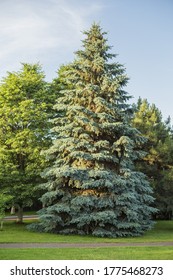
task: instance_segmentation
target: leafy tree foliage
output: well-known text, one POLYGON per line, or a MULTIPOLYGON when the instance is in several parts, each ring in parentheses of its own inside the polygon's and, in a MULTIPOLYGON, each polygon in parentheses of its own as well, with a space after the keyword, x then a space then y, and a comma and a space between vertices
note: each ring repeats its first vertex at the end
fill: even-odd
POLYGON ((173 203, 172 205, 173 197, 173 136, 170 123, 170 118, 165 123, 162 119, 162 115, 158 108, 154 104, 150 105, 146 99, 142 100, 140 97, 135 107, 135 111, 134 117, 132 122, 135 127, 141 131, 148 141, 144 145, 143 143, 141 148, 145 150, 147 154, 143 160, 137 163, 139 169, 143 172, 149 177, 154 190, 154 195, 156 199, 155 203, 160 212, 157 216, 171 219, 173 212, 173 203))
POLYGON ((54 96, 49 94, 49 88, 47 84, 44 80, 44 75, 39 65, 23 64, 21 71, 8 74, 2 81, 0 85, 0 186, 1 192, 13 195, 13 203, 19 211, 18 213, 20 221, 22 221, 22 211, 24 206, 31 206, 34 198, 38 192, 34 188, 37 183, 40 183, 40 173, 45 167, 45 158, 39 154, 41 150, 47 148, 50 141, 49 130, 50 122, 48 121, 54 96))
POLYGON ((54 130, 56 137, 46 155, 50 162, 50 167, 45 170, 43 176, 47 181, 44 186, 45 192, 41 199, 45 207, 40 213, 40 222, 32 227, 38 230, 66 234, 71 233, 113 237, 120 236, 138 236, 151 227, 152 223, 150 217, 154 210, 150 205, 153 201, 151 188, 144 174, 134 169, 134 160, 144 154, 134 149, 136 142, 144 141, 136 129, 132 128, 129 123, 129 107, 126 103, 130 96, 123 90, 128 80, 123 66, 117 62, 112 62, 115 56, 109 52, 110 48, 107 44, 107 40, 99 25, 94 24, 89 31, 84 33, 86 37, 83 41, 83 49, 76 52, 76 60, 63 71, 63 78, 67 86, 60 90, 61 96, 54 107, 58 115, 54 120, 54 130))

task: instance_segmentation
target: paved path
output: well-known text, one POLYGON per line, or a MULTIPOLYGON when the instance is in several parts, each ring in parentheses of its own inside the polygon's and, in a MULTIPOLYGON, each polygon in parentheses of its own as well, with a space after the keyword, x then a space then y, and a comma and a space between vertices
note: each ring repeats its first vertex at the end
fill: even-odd
MULTIPOLYGON (((24 217, 23 215, 23 220, 33 219, 31 220, 35 219, 38 219, 38 215, 25 215, 24 217)), ((17 220, 18 217, 16 216, 6 216, 4 219, 4 221, 7 220, 5 221, 10 220, 17 220)))
POLYGON ((110 247, 133 247, 137 246, 139 247, 166 246, 173 246, 173 242, 150 242, 140 243, 136 242, 134 243, 0 243, 0 248, 91 248, 110 247))

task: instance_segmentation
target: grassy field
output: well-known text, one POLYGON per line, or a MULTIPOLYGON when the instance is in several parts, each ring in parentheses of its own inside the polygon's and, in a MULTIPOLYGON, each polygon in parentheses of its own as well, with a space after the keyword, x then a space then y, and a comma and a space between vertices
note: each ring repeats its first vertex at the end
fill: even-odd
POLYGON ((23 224, 17 224, 13 221, 9 221, 4 223, 4 227, 2 231, 0 231, 0 243, 21 242, 40 242, 38 243, 45 242, 68 242, 77 243, 81 242, 85 243, 90 242, 96 243, 103 242, 146 242, 173 241, 173 221, 158 221, 155 226, 151 231, 146 232, 143 236, 139 237, 123 238, 100 238, 89 236, 67 235, 60 235, 45 233, 41 233, 31 232, 26 229, 26 225, 31 221, 27 221, 23 224))
POLYGON ((169 246, 170 247, 125 247, 97 248, 54 248, 56 249, 48 248, 44 249, 40 248, 28 249, 0 249, 0 259, 3 260, 173 260, 173 248, 169 246))
POLYGON ((118 238, 114 239, 110 238, 98 238, 90 236, 81 236, 73 235, 69 236, 30 232, 26 230, 26 225, 29 221, 25 222, 25 224, 19 225, 9 221, 4 223, 4 229, 0 233, 0 243, 19 242, 33 242, 42 243, 46 242, 83 243, 98 243, 98 248, 60 248, 42 249, 38 248, 30 249, 0 249, 0 259, 3 260, 8 259, 15 260, 26 259, 30 260, 45 259, 57 260, 64 259, 75 259, 81 260, 86 259, 93 260, 91 259, 100 260, 116 259, 123 260, 123 259, 130 260, 138 259, 137 260, 147 259, 150 260, 154 259, 159 260, 173 260, 173 247, 169 246, 159 247, 115 247, 99 248, 99 243, 102 242, 125 242, 129 243, 134 242, 150 242, 173 241, 173 221, 158 221, 153 229, 140 237, 130 238, 118 238))

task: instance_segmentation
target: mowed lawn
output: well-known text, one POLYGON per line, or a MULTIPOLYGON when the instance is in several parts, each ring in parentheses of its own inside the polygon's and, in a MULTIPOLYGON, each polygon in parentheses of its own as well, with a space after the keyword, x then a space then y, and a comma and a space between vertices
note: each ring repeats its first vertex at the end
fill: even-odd
POLYGON ((0 249, 0 260, 20 260, 24 259, 33 260, 61 260, 65 259, 88 260, 111 260, 115 259, 124 260, 135 260, 133 259, 141 260, 145 259, 150 260, 154 259, 157 260, 173 260, 173 246, 151 247, 146 244, 146 247, 107 247, 103 248, 99 247, 99 243, 122 242, 130 243, 137 242, 156 242, 173 241, 173 221, 158 221, 153 229, 140 237, 130 238, 98 238, 90 236, 82 236, 70 235, 68 236, 44 233, 27 232, 26 225, 30 222, 26 222, 22 225, 18 225, 13 222, 4 222, 4 229, 0 233, 0 243, 15 243, 19 242, 28 243, 60 242, 67 243, 98 243, 98 248, 48 248, 12 249, 0 249))
POLYGON ((0 249, 0 260, 173 260, 173 249, 171 246, 163 247, 117 247, 103 248, 99 248, 99 244, 97 248, 49 248, 17 249, 0 249))

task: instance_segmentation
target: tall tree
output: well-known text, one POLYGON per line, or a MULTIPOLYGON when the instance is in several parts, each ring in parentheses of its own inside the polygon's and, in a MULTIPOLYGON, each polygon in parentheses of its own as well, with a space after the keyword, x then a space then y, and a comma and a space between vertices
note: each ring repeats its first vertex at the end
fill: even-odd
POLYGON ((54 108, 60 116, 54 119, 54 129, 56 137, 50 149, 45 154, 50 160, 50 167, 46 169, 43 175, 46 180, 45 187, 45 193, 41 199, 45 206, 40 212, 40 223, 31 227, 43 231, 67 234, 72 233, 114 237, 118 236, 139 235, 151 227, 152 223, 150 217, 154 209, 149 205, 153 201, 152 192, 148 182, 143 174, 135 171, 133 161, 141 155, 140 151, 134 151, 135 142, 144 140, 135 129, 129 125, 129 107, 125 102, 130 98, 123 89, 128 80, 123 66, 116 62, 110 63, 115 56, 109 52, 110 48, 107 44, 107 40, 99 25, 93 24, 90 30, 83 33, 87 36, 83 41, 83 49, 77 52, 75 61, 62 73, 68 87, 59 92, 64 95, 58 99, 54 108))
POLYGON ((22 222, 23 213, 23 206, 31 206, 37 191, 34 186, 41 181, 40 173, 46 165, 44 157, 40 155, 40 151, 48 148, 48 144, 50 143, 49 130, 50 123, 48 120, 51 113, 51 106, 54 96, 49 94, 48 85, 44 79, 44 74, 38 64, 34 65, 27 64, 23 64, 21 71, 8 74, 2 81, 0 85, 0 191, 13 196, 13 203, 18 210, 19 221, 22 222))
POLYGON ((173 214, 173 208, 172 204, 173 198, 173 136, 170 123, 170 118, 165 122, 163 121, 161 112, 154 104, 150 104, 146 99, 142 100, 140 97, 136 105, 134 105, 135 113, 132 122, 133 126, 141 131, 142 135, 146 137, 147 142, 140 147, 146 151, 146 155, 143 160, 137 161, 137 167, 148 176, 153 187, 154 191, 154 195, 156 199, 155 204, 160 211, 161 212, 156 215, 162 218, 171 218, 173 214))

